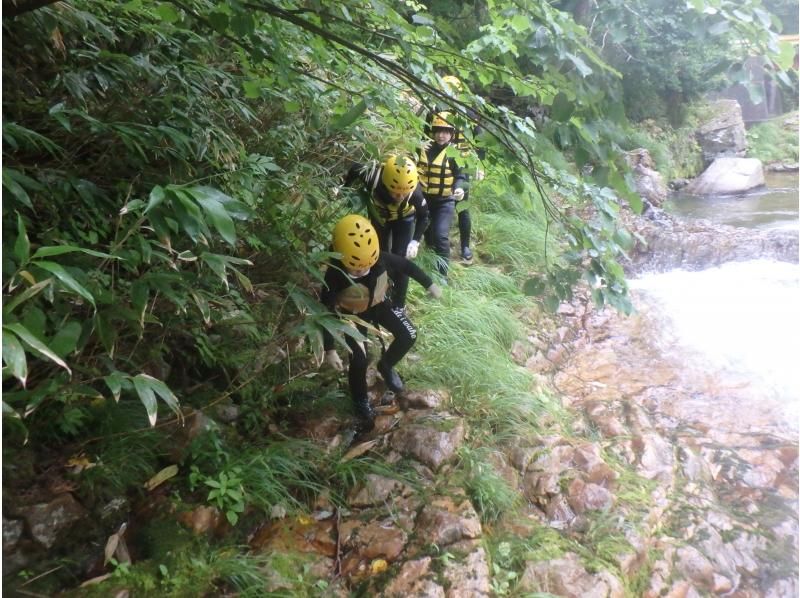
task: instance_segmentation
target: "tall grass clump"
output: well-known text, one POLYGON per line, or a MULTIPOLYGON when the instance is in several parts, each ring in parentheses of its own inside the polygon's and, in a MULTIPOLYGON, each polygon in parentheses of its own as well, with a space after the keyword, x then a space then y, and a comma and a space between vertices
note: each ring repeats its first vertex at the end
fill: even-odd
POLYGON ((459 454, 464 477, 464 486, 472 502, 484 523, 491 523, 497 521, 500 517, 513 512, 521 504, 522 497, 516 489, 511 487, 503 477, 498 474, 491 461, 491 454, 493 449, 489 447, 471 448, 463 446, 459 454))
POLYGON ((797 123, 796 112, 793 117, 783 115, 775 119, 754 125, 747 131, 748 157, 760 159, 763 163, 780 162, 798 162, 799 157, 797 123), (787 126, 787 122, 792 124, 787 126))
POLYGON ((533 392, 533 378, 531 373, 513 362, 510 355, 515 340, 523 337, 523 328, 514 313, 529 301, 517 289, 512 277, 478 265, 464 269, 453 269, 452 278, 457 290, 447 289, 441 302, 426 302, 414 318, 421 332, 416 348, 422 360, 408 372, 419 387, 444 387, 451 391, 454 409, 466 416, 475 430, 480 430, 494 438, 510 435, 524 435, 537 428, 542 412, 552 409, 547 398, 533 392))

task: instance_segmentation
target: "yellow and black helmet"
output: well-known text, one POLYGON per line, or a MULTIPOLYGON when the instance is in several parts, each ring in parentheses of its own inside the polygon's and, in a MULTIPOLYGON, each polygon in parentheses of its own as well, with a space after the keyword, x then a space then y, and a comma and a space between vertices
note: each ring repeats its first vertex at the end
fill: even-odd
POLYGON ((397 155, 390 155, 383 164, 381 180, 388 190, 392 193, 399 193, 405 195, 412 193, 418 184, 418 175, 415 163, 410 158, 397 155))
POLYGON ((447 93, 452 96, 462 92, 464 87, 462 82, 456 77, 452 75, 446 75, 441 78, 444 88, 447 93))
POLYGON ((431 126, 433 129, 440 128, 455 130, 455 128, 451 122, 452 118, 449 112, 440 112, 435 114, 434 114, 431 122, 431 126))
POLYGON ((344 217, 335 225, 333 233, 333 249, 342 255, 342 262, 348 269, 359 270, 371 268, 377 262, 380 250, 377 233, 371 222, 364 217, 356 214, 351 214, 344 217))

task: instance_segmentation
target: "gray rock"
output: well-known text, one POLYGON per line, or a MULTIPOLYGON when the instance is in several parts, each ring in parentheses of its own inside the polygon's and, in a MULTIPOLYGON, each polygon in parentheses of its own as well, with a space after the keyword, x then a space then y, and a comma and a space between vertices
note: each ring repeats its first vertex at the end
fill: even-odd
POLYGON ((463 419, 447 415, 440 418, 419 419, 415 422, 403 427, 393 434, 391 442, 392 448, 415 458, 436 470, 454 456, 464 439, 466 432, 463 419))
POLYGON ((713 195, 742 193, 753 188, 763 186, 765 182, 763 166, 760 160, 752 158, 720 157, 715 159, 707 169, 687 186, 687 192, 698 195, 713 195))
POLYGON ((520 581, 519 588, 524 591, 539 592, 547 592, 554 595, 569 598, 622 598, 624 591, 622 584, 615 576, 605 570, 595 574, 588 573, 575 553, 568 553, 562 557, 547 561, 527 563, 524 573, 520 581))
POLYGON ((708 164, 721 156, 744 156, 747 147, 746 140, 746 131, 740 106, 736 100, 719 100, 712 105, 713 114, 712 118, 700 126, 695 134, 701 149, 704 163, 708 164))
POLYGON ((446 598, 473 598, 489 597, 491 590, 488 562, 483 547, 477 546, 475 550, 471 552, 463 559, 451 560, 444 569, 443 575, 447 582, 446 598))
POLYGON ((6 554, 14 550, 23 532, 23 522, 18 520, 4 518, 3 516, 2 521, 3 547, 3 553, 6 554))
POLYGON ((50 502, 34 505, 23 510, 23 513, 32 537, 40 544, 49 549, 55 544, 59 536, 73 524, 86 516, 86 511, 68 492, 58 496, 50 502))

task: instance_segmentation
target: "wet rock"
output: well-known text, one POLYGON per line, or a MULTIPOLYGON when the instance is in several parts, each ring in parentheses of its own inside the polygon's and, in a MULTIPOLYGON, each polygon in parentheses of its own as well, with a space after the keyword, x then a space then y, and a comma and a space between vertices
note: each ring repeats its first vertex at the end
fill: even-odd
POLYGON ((482 546, 476 546, 474 550, 469 552, 463 559, 454 559, 448 562, 442 575, 447 582, 446 598, 474 598, 489 597, 491 590, 489 568, 485 552, 482 546))
POLYGON ((664 440, 658 433, 645 433, 635 439, 635 443, 639 445, 639 465, 638 470, 639 474, 648 479, 657 479, 663 482, 669 482, 673 479, 674 458, 671 445, 664 440))
POLYGON ((635 184, 636 190, 645 202, 651 206, 660 207, 667 197, 667 188, 660 173, 655 168, 655 163, 647 150, 643 148, 639 148, 626 153, 626 160, 634 175, 635 184))
POLYGON ((492 451, 489 455, 488 459, 495 473, 501 477, 512 490, 516 490, 519 485, 519 475, 516 470, 507 461, 505 455, 497 451, 492 451))
POLYGON ((692 546, 686 546, 678 549, 677 554, 678 561, 677 566, 678 570, 687 578, 696 583, 706 587, 713 587, 714 568, 711 562, 698 550, 692 546))
POLYGON ((350 520, 342 522, 339 527, 339 539, 342 547, 347 554, 343 560, 342 569, 343 574, 351 574, 356 571, 361 564, 380 558, 390 562, 396 560, 403 550, 408 538, 406 532, 395 525, 391 519, 384 519, 365 522, 357 520, 350 520))
POLYGON ((611 483, 619 477, 619 474, 608 466, 602 458, 600 452, 600 448, 597 444, 587 443, 576 448, 573 454, 573 462, 578 469, 586 474, 585 477, 586 481, 602 485, 611 483))
POLYGON ((318 521, 312 518, 302 517, 284 519, 270 522, 262 526, 254 535, 249 544, 254 551, 296 552, 317 554, 332 558, 336 556, 337 550, 335 531, 336 522, 334 518, 318 521))
POLYGON ((519 472, 524 473, 527 469, 529 464, 540 450, 532 447, 522 447, 518 446, 511 449, 509 456, 511 463, 519 472))
POLYGON ((2 521, 3 547, 3 554, 8 554, 15 548, 23 533, 24 526, 22 521, 13 519, 7 519, 3 516, 2 521))
POLYGON ((481 536, 482 530, 479 518, 471 503, 465 498, 458 500, 444 496, 431 499, 420 513, 417 519, 415 531, 418 540, 424 544, 432 543, 442 547, 464 539, 475 539, 481 536))
POLYGON ((411 596, 430 598, 445 598, 444 589, 429 578, 432 560, 429 556, 414 560, 406 561, 402 566, 397 576, 389 583, 380 595, 386 598, 407 598, 411 596))
POLYGON ((698 195, 714 195, 742 193, 765 184, 763 166, 760 160, 752 158, 718 157, 711 164, 702 174, 691 182, 687 188, 687 192, 698 195))
POLYGON ((601 510, 605 511, 611 508, 614 503, 614 496, 610 491, 603 487, 596 484, 583 482, 581 479, 575 479, 570 484, 568 491, 568 502, 573 511, 577 514, 582 514, 588 511, 595 510, 601 510))
POLYGON ((444 414, 440 417, 421 419, 406 425, 393 434, 390 445, 396 450, 413 457, 436 470, 444 463, 448 461, 453 457, 463 441, 466 430, 462 419, 444 414))
POLYGON ((70 493, 64 493, 47 503, 37 504, 21 510, 26 521, 32 537, 47 549, 51 548, 56 542, 72 525, 86 516, 86 511, 75 499, 70 493))
POLYGON ((350 498, 348 498, 348 505, 352 507, 362 507, 382 504, 390 499, 392 495, 406 494, 410 491, 406 486, 397 480, 374 474, 366 474, 363 486, 356 492, 352 493, 350 498))
POLYGON ((182 513, 177 517, 181 523, 193 531, 194 534, 199 535, 212 534, 219 535, 223 527, 228 527, 224 516, 216 507, 208 506, 200 506, 192 510, 182 513))
POLYGON ((566 498, 562 495, 558 495, 550 500, 545 507, 545 512, 551 527, 562 529, 567 527, 574 519, 576 515, 570 507, 566 498))
POLYGON ((588 573, 575 553, 568 553, 561 558, 527 564, 519 585, 519 589, 530 592, 544 592, 567 598, 622 598, 624 593, 622 584, 615 576, 605 570, 595 574, 588 573))
POLYGON ((406 391, 400 396, 401 405, 406 409, 436 409, 447 402, 450 398, 448 392, 443 390, 427 390, 423 391, 406 391))
POLYGON ((746 138, 746 132, 740 105, 736 100, 722 99, 715 102, 710 106, 713 116, 701 125, 696 132, 696 137, 701 149, 704 163, 708 164, 720 156, 744 156, 747 147, 746 138))

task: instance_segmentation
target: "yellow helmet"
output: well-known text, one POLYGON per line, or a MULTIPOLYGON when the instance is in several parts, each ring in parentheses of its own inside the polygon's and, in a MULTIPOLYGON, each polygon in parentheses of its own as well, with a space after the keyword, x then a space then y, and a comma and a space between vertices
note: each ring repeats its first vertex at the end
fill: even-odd
POLYGON ((447 75, 442 77, 442 82, 443 82, 445 91, 451 95, 453 95, 462 92, 464 87, 462 82, 456 77, 452 75, 447 75))
POLYGON ((391 155, 384 161, 381 180, 390 192, 395 193, 409 194, 413 192, 418 183, 418 175, 415 163, 410 158, 396 155, 391 155))
POLYGON ((440 112, 435 114, 434 113, 431 123, 431 128, 445 128, 453 130, 456 128, 450 122, 452 118, 449 112, 440 112))
POLYGON ((349 269, 358 270, 371 268, 377 262, 380 250, 377 232, 371 222, 362 216, 355 214, 351 214, 344 217, 335 225, 333 233, 333 249, 342 255, 342 263, 349 269))

